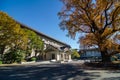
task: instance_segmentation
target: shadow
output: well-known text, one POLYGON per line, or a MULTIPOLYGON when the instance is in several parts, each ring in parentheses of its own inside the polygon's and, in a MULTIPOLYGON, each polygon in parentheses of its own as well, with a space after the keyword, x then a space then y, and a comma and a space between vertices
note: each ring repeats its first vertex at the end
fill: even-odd
POLYGON ((120 80, 120 77, 111 77, 109 78, 105 78, 101 80, 120 80))
POLYGON ((104 70, 120 70, 120 64, 107 63, 105 64, 101 62, 96 62, 98 63, 94 62, 89 63, 91 62, 87 62, 83 64, 85 65, 84 66, 88 68, 89 69, 94 70, 92 69, 97 70, 95 69, 104 70))
POLYGON ((90 80, 94 79, 98 77, 100 77, 99 72, 91 72, 93 73, 85 72, 84 70, 77 66, 69 64, 45 64, 47 65, 43 64, 45 65, 31 65, 33 66, 28 65, 20 66, 4 67, 0 67, 0 80, 90 80))
POLYGON ((105 73, 120 73, 120 70, 112 70, 107 72, 105 73))

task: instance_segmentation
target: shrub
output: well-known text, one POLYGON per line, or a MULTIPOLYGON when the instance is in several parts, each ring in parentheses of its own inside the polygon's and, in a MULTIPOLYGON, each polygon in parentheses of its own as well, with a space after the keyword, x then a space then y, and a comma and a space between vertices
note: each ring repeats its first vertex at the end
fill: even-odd
POLYGON ((36 61, 36 59, 37 58, 33 57, 29 60, 34 61, 36 61))
POLYGON ((79 59, 80 58, 80 54, 76 51, 78 50, 73 49, 72 52, 71 56, 73 60, 74 59, 79 59))
POLYGON ((24 51, 20 50, 13 50, 12 52, 12 50, 8 52, 4 55, 4 63, 7 63, 8 64, 16 62, 19 63, 23 60, 24 56, 22 55, 25 54, 24 51))
POLYGON ((2 64, 2 61, 0 61, 0 64, 2 64))

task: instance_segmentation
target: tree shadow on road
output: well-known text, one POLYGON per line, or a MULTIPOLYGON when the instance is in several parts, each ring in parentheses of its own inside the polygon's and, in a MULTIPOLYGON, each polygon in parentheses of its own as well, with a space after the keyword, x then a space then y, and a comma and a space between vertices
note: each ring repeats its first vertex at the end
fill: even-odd
POLYGON ((106 70, 120 70, 120 64, 108 63, 104 64, 106 63, 98 62, 91 62, 93 63, 86 62, 85 64, 84 62, 84 67, 88 67, 86 68, 90 69, 94 70, 93 69, 106 70))
POLYGON ((100 75, 98 75, 95 73, 89 74, 91 73, 84 72, 84 70, 80 68, 78 68, 72 65, 57 65, 53 64, 51 65, 45 65, 29 66, 22 66, 6 67, 1 67, 0 70, 0 79, 3 80, 91 80, 95 78, 100 77, 100 75))
POLYGON ((105 78, 101 80, 120 80, 120 77, 111 77, 109 78, 105 78))

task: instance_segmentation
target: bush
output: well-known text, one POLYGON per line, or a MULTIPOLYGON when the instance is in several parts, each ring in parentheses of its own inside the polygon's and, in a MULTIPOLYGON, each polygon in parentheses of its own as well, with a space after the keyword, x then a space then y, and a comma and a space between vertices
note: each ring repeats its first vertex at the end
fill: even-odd
POLYGON ((2 64, 2 61, 0 61, 0 64, 2 64))
POLYGON ((24 56, 22 55, 25 54, 24 51, 20 50, 16 50, 12 51, 13 50, 10 51, 4 55, 4 63, 7 63, 8 64, 16 62, 19 63, 23 60, 24 56))
POLYGON ((36 61, 36 59, 37 58, 33 57, 29 60, 34 61, 36 61))
POLYGON ((78 50, 73 49, 72 51, 71 58, 74 59, 79 59, 80 58, 80 54, 76 51, 78 50))

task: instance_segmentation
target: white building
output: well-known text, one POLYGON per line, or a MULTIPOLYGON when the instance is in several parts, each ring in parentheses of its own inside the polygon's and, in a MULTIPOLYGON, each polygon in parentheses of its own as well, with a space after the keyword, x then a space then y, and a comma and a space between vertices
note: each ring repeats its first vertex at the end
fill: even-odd
POLYGON ((90 49, 83 49, 79 51, 80 55, 80 57, 83 59, 87 59, 91 58, 95 57, 93 58, 97 57, 101 57, 101 54, 98 48, 94 48, 90 49))
MULTIPOLYGON (((18 22, 21 26, 23 28, 25 28, 33 31, 41 37, 44 42, 45 49, 49 49, 49 52, 46 52, 44 56, 43 55, 39 56, 41 55, 38 55, 40 59, 47 60, 53 60, 53 59, 57 61, 70 61, 71 60, 71 56, 70 49, 71 48, 70 45, 69 45, 65 43, 55 39, 49 36, 35 30, 29 27, 18 22)), ((34 56, 35 56, 35 52, 33 49, 31 56, 31 57, 34 56)))

